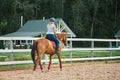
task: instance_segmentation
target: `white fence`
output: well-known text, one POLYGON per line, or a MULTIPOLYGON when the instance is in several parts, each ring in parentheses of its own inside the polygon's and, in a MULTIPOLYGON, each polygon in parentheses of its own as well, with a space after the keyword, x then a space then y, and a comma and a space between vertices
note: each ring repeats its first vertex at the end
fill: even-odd
MULTIPOLYGON (((69 51, 71 52, 70 54, 70 58, 66 59, 62 59, 62 61, 76 61, 91 60, 96 60, 111 59, 120 59, 120 56, 112 56, 112 50, 120 50, 120 47, 112 48, 112 42, 116 42, 116 43, 120 42, 120 39, 93 39, 79 38, 68 38, 67 41, 70 41, 70 47, 68 48, 63 48, 62 51, 69 51), (72 57, 72 51, 91 51, 92 54, 91 57, 87 58, 72 58, 72 57), (72 41, 84 41, 88 42, 87 41, 91 42, 91 48, 72 48, 72 41), (94 55, 94 51, 107 51, 105 50, 110 51, 110 56, 108 57, 93 57, 94 55), (95 48, 94 46, 94 42, 109 42, 109 47, 107 48, 95 48)), ((14 49, 12 48, 7 50, 3 49, 0 49, 0 53, 10 53, 11 55, 11 61, 4 62, 0 62, 0 65, 4 65, 17 64, 21 64, 32 63, 32 62, 31 60, 21 61, 13 61, 13 54, 11 53, 18 52, 29 52, 32 50, 28 49, 14 49)), ((23 37, 25 38, 21 37, 0 37, 0 40, 10 40, 8 41, 17 40, 35 40, 39 38, 23 37)), ((55 63, 59 61, 57 59, 53 59, 54 64, 55 63)), ((47 59, 43 60, 41 61, 43 62, 47 62, 50 60, 45 60, 47 59)))

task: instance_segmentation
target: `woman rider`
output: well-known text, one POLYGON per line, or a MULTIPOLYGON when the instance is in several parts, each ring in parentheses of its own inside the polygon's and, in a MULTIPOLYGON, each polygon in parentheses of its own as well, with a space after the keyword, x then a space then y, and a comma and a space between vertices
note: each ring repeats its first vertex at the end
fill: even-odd
POLYGON ((58 50, 59 46, 59 42, 55 35, 56 35, 56 28, 55 23, 54 25, 55 19, 54 18, 50 18, 49 23, 48 22, 47 27, 46 38, 55 42, 56 46, 56 53, 58 54, 59 53, 58 50))

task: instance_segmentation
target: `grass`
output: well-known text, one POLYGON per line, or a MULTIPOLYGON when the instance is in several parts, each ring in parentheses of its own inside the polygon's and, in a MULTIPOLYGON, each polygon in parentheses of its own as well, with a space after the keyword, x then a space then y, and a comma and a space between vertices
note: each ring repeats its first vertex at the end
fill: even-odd
MULTIPOLYGON (((72 54, 73 57, 91 57, 92 53, 89 51, 90 52, 86 52, 74 51, 72 54)), ((94 57, 106 57, 110 56, 110 52, 108 51, 104 51, 102 52, 94 52, 94 57)), ((120 56, 120 51, 112 51, 112 56, 120 56)), ((65 57, 70 55, 70 53, 68 52, 63 52, 62 55, 63 56, 65 57)))
MULTIPOLYGON (((31 57, 30 53, 13 53, 13 57, 15 61, 20 60, 18 61, 23 60, 30 60, 31 58, 31 57)), ((87 52, 76 51, 72 52, 72 55, 72 56, 76 58, 91 57, 91 51, 87 52)), ((94 52, 94 57, 106 57, 110 56, 110 52, 108 51, 104 51, 102 52, 94 52)), ((5 61, 9 61, 10 53, 0 53, 0 62, 5 61), (2 57, 3 56, 5 57, 2 57)), ((32 65, 34 64, 16 64, 18 65, 13 65, 13 69, 14 67, 17 68, 24 68, 22 67, 27 68, 28 68, 29 65, 29 68, 34 66, 32 65)), ((61 52, 62 58, 69 58, 70 56, 71 51, 70 53, 70 51, 66 52, 61 52)), ((120 56, 120 51, 112 51, 112 55, 115 56, 120 56)), ((3 69, 9 69, 10 67, 10 65, 5 65, 7 66, 0 66, 1 69, 5 68, 3 69)), ((54 55, 53 58, 56 59, 57 57, 57 55, 54 55)), ((107 63, 109 61, 107 60, 103 60, 107 63)), ((64 62, 64 64, 67 63, 69 62, 64 62)), ((119 60, 120 60, 120 59, 116 59, 119 60)))
MULTIPOLYGON (((28 53, 13 53, 13 56, 14 60, 17 60, 15 61, 20 60, 30 60, 31 58, 30 54, 28 53)), ((0 61, 8 61, 10 57, 11 53, 0 53, 1 59, 0 57, 0 61), (2 57, 2 56, 6 56, 7 57, 2 57)))
MULTIPOLYGON (((13 53, 13 57, 15 61, 20 60, 30 60, 31 58, 31 57, 30 53, 13 53)), ((87 57, 91 57, 91 52, 90 51, 88 52, 74 51, 73 53, 72 51, 72 56, 78 58, 76 57, 80 58, 87 57)), ((106 57, 110 56, 110 52, 108 51, 104 51, 102 52, 94 52, 94 57, 106 57)), ((0 61, 8 61, 10 57, 10 53, 0 53, 0 61), (2 57, 3 56, 5 57, 2 57)), ((62 58, 69 58, 71 54, 69 53, 71 52, 62 52, 61 55, 62 53, 62 58)), ((112 55, 115 56, 120 56, 120 51, 112 51, 112 55)), ((57 58, 56 54, 55 56, 54 54, 53 58, 57 58)))

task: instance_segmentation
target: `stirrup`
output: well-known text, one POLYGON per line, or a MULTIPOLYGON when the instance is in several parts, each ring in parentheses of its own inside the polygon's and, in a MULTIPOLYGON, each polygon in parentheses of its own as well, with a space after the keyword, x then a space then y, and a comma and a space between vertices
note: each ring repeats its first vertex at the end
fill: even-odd
POLYGON ((59 54, 59 51, 55 50, 57 51, 54 53, 59 54))

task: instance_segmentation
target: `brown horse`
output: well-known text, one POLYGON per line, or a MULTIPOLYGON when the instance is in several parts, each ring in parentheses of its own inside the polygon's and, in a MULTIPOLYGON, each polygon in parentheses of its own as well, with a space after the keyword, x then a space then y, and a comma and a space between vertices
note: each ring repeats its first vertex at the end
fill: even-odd
MULTIPOLYGON (((50 68, 50 66, 52 62, 52 57, 55 53, 56 51, 54 47, 53 49, 53 46, 50 40, 43 38, 36 40, 33 44, 31 52, 31 55, 34 65, 33 71, 34 70, 35 72, 38 62, 40 66, 40 69, 43 70, 43 68, 41 62, 41 58, 43 54, 50 54, 50 59, 48 67, 48 71, 50 68), (38 57, 35 57, 36 56, 38 57)), ((56 35, 60 42, 60 45, 58 51, 61 52, 62 47, 61 43, 62 41, 65 45, 66 41, 66 33, 61 33, 56 35)), ((61 58, 61 54, 59 54, 61 53, 57 54, 59 61, 60 66, 60 70, 62 70, 61 58)))

